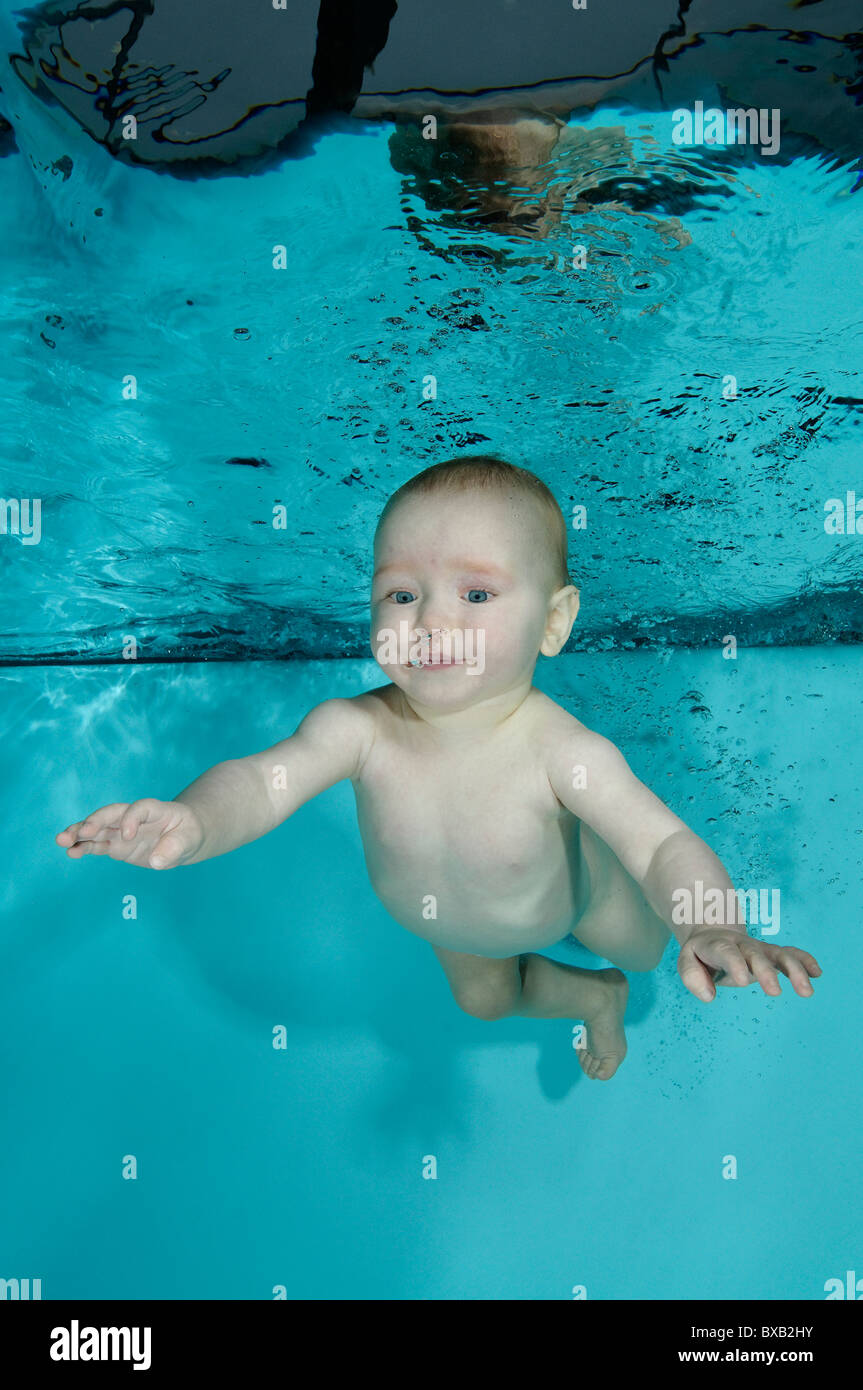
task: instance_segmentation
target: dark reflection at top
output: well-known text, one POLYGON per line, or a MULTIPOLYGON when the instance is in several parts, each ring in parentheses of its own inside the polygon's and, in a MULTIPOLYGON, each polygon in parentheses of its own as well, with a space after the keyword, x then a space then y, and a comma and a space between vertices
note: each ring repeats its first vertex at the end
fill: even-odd
MULTIPOLYGON (((446 184, 461 172, 477 202, 459 209, 477 221, 542 235, 546 217, 554 219, 554 199, 525 177, 514 200, 495 188, 494 167, 539 168, 554 156, 554 130, 575 110, 622 104, 644 110, 671 110, 700 96, 730 104, 778 107, 782 110, 783 146, 793 156, 793 140, 807 139, 845 160, 858 154, 863 38, 847 30, 847 7, 835 0, 791 8, 785 0, 761 0, 756 22, 725 31, 698 32, 701 7, 681 2, 672 21, 667 0, 635 0, 623 26, 619 6, 593 6, 575 19, 558 0, 535 0, 523 11, 496 6, 497 43, 488 44, 489 6, 476 0, 463 0, 456 25, 429 25, 419 0, 320 0, 320 5, 240 5, 224 0, 92 0, 71 6, 48 3, 16 12, 21 36, 8 58, 13 74, 47 103, 56 103, 116 158, 161 169, 181 177, 255 171, 286 159, 312 155, 322 132, 349 119, 398 121, 400 143, 430 110, 448 126, 438 196, 447 199, 446 184), (484 91, 499 108, 492 116, 458 111, 484 91), (125 127, 131 117, 138 125, 133 139, 125 127), (789 28, 789 20, 818 28, 789 28)), ((395 164, 422 165, 431 151, 394 147, 395 164)))

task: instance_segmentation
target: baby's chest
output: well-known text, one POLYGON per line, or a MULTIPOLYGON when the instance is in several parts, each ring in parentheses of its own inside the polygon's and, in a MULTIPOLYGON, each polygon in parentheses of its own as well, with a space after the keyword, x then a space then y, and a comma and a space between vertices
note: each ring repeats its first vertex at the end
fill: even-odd
POLYGON ((560 832, 553 796, 529 770, 511 766, 505 769, 485 768, 438 769, 435 776, 426 771, 398 781, 383 779, 369 790, 366 821, 379 850, 407 867, 431 862, 472 867, 477 873, 510 869, 526 869, 544 855, 560 832))

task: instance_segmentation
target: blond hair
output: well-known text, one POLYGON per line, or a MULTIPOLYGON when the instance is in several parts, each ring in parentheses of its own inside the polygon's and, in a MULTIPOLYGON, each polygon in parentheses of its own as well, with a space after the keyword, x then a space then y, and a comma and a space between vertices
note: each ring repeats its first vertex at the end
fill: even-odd
POLYGON ((567 528, 560 506, 549 488, 534 473, 494 455, 461 455, 431 466, 411 478, 389 497, 379 518, 376 536, 387 517, 399 501, 414 495, 492 490, 501 494, 514 491, 532 499, 539 507, 547 524, 552 552, 553 578, 557 588, 567 587, 571 582, 568 571, 567 528))

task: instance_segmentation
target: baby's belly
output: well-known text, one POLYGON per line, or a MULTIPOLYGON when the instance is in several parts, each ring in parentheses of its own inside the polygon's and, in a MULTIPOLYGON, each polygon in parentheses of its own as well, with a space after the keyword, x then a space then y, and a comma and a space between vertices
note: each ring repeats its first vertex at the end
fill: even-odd
POLYGON ((513 870, 504 865, 490 871, 488 864, 461 864, 456 868, 422 864, 375 864, 373 855, 366 854, 373 889, 388 912, 406 929, 437 946, 454 951, 500 958, 549 947, 571 931, 580 910, 578 855, 561 850, 545 855, 534 864, 523 864, 513 870))

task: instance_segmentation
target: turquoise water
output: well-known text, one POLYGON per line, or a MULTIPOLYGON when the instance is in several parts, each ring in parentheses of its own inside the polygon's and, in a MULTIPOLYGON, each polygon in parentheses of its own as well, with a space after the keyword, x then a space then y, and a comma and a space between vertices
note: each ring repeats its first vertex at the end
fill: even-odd
POLYGON ((2 1217, 5 1266, 43 1279, 43 1297, 270 1299, 277 1284, 293 1298, 568 1299, 577 1284, 593 1299, 823 1299, 825 1280, 859 1268, 858 1145, 860 1086, 853 1041, 859 967, 860 761, 836 745, 860 717, 857 650, 789 649, 743 653, 736 668, 713 652, 574 654, 540 665, 542 688, 625 747, 634 768, 713 845, 737 883, 782 885, 782 940, 811 948, 825 970, 810 999, 725 989, 705 1007, 679 985, 672 946, 655 973, 630 976, 629 1056, 608 1085, 582 1077, 568 1022, 511 1019, 489 1025, 459 1012, 429 947, 395 925, 368 887, 347 783, 320 796, 272 835, 223 858, 159 876, 101 860, 65 861, 52 839, 71 811, 123 795, 172 795, 203 767, 273 741, 322 695, 349 695, 377 682, 372 661, 5 671, 2 685, 15 870, 3 930, 3 1071, 7 1134, 0 1161, 4 1190, 16 1193, 2 1217), (138 1156, 137 1182, 120 1176, 125 1154, 138 1156), (424 1156, 437 1156, 438 1180, 422 1179, 424 1156), (721 1178, 727 1154, 738 1158, 738 1180, 721 1178), (124 898, 137 895, 137 921, 123 919, 124 898), (273 1027, 287 1028, 287 1049, 273 1050, 273 1027))
MULTIPOLYGON (((387 495, 415 471, 458 452, 498 449, 551 484, 565 513, 587 506, 589 530, 572 534, 571 560, 585 593, 575 644, 712 643, 730 630, 749 643, 833 641, 863 627, 859 538, 824 533, 825 502, 855 487, 863 415, 858 378, 863 264, 853 169, 814 150, 785 166, 671 146, 669 116, 604 109, 584 116, 586 150, 550 161, 548 186, 607 199, 540 240, 433 212, 389 162, 389 126, 323 136, 312 156, 248 178, 184 181, 118 165, 97 146, 84 147, 69 178, 48 172, 44 190, 23 157, 6 158, 0 230, 9 251, 1 304, 9 343, 0 370, 8 410, 2 425, 2 451, 44 505, 43 540, 8 565, 2 658, 120 659, 119 627, 133 626, 148 657, 364 655, 371 531, 387 495), (582 273, 571 269, 572 246, 587 244, 596 256, 582 273), (288 247, 286 269, 273 270, 273 247, 288 247), (437 377, 437 400, 422 399, 427 374, 437 377), (722 398, 726 376, 737 378, 737 400, 722 398), (286 508, 287 530, 273 529, 273 508, 286 508), (136 378, 137 400, 122 399, 127 377, 136 378)), ((36 108, 25 88, 14 95, 21 140, 49 170, 73 140, 52 108, 36 108)))
POLYGON ((1 1277, 42 1278, 43 1298, 270 1298, 280 1285, 290 1298, 569 1299, 577 1285, 592 1299, 823 1298, 825 1282, 861 1266, 856 1180, 860 1086, 853 1041, 859 950, 861 537, 824 532, 824 502, 860 486, 860 174, 843 140, 799 136, 774 163, 739 151, 673 148, 669 113, 614 102, 570 117, 582 143, 549 161, 543 185, 563 201, 560 226, 541 236, 529 208, 520 224, 452 210, 442 189, 394 167, 390 125, 346 121, 321 135, 311 156, 216 178, 184 179, 121 164, 85 136, 63 108, 4 78, 0 106, 14 130, 0 164, 3 496, 42 499, 40 544, 4 534, 0 690, 9 850, 2 923, 3 1103, 1 1277), (781 943, 811 949, 825 970, 810 999, 725 989, 705 1008, 679 985, 672 945, 657 972, 630 976, 629 1056, 609 1085, 583 1079, 568 1022, 513 1019, 489 1025, 458 1012, 430 948, 392 922, 368 887, 348 785, 324 793, 273 835, 220 860, 162 875, 62 855, 53 835, 88 810, 118 798, 170 797, 206 767, 284 738, 313 703, 382 683, 364 634, 372 527, 389 492, 429 462, 486 447, 535 469, 565 509, 586 505, 590 527, 571 536, 583 607, 567 654, 538 666, 540 688, 620 745, 636 771, 718 852, 736 883, 782 889, 781 943), (725 634, 738 635, 738 660, 721 658, 725 634), (580 242, 592 248, 583 272, 569 263, 580 242), (140 646, 137 662, 121 659, 129 633, 140 646), (124 1156, 137 1157, 137 1180, 123 1180, 124 1156))

